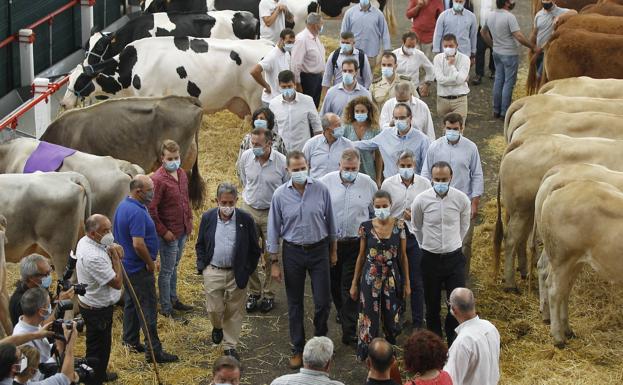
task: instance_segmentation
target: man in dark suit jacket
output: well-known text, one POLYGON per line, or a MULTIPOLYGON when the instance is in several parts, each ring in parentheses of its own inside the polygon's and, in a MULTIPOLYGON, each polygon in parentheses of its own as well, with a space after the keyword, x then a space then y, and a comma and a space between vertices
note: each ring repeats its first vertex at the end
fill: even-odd
POLYGON ((246 288, 249 277, 256 268, 261 253, 255 223, 251 215, 235 207, 237 200, 237 189, 232 184, 225 182, 219 185, 217 189, 218 208, 211 209, 202 215, 196 246, 198 274, 203 275, 208 315, 213 326, 212 339, 215 344, 219 344, 223 341, 224 354, 240 359, 236 349, 240 334, 246 297, 246 288))

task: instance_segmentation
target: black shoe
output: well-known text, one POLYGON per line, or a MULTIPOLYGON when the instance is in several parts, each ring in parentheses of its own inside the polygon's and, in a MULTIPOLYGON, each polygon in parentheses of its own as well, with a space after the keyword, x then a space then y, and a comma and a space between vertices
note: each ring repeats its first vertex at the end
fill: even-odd
POLYGON ((494 79, 495 77, 495 71, 491 71, 489 77, 490 79, 494 79))
POLYGON ((246 311, 249 313, 256 311, 258 307, 258 301, 260 300, 260 296, 254 295, 249 295, 246 304, 246 311))
POLYGON ((131 353, 144 353, 145 351, 145 346, 144 344, 130 345, 132 344, 123 343, 122 345, 128 349, 131 353))
POLYGON ((474 85, 480 85, 482 81, 482 76, 477 75, 477 76, 474 77, 471 82, 473 86, 474 85))
POLYGON ((183 325, 187 325, 189 322, 189 320, 183 317, 179 316, 173 315, 173 313, 165 313, 161 312, 160 314, 164 317, 172 320, 175 321, 182 323, 183 325))
POLYGON ((337 324, 341 324, 342 322, 340 314, 338 314, 340 313, 336 314, 335 321, 337 324))
POLYGON ((173 304, 173 309, 180 311, 186 312, 191 311, 193 310, 193 306, 187 305, 178 300, 178 301, 173 304))
MULTIPOLYGON (((176 355, 171 354, 166 352, 162 350, 161 352, 155 353, 155 359, 157 363, 166 363, 175 362, 179 361, 179 357, 176 355)), ((148 363, 152 363, 152 358, 150 354, 146 354, 146 359, 148 363)))
POLYGON ((237 349, 228 349, 224 350, 224 356, 229 356, 233 357, 240 362, 240 357, 236 350, 237 349))
POLYGON ((105 382, 112 382, 117 380, 118 378, 118 374, 114 372, 106 372, 105 377, 106 378, 102 381, 105 382))
POLYGON ((494 111, 493 116, 494 119, 498 119, 502 116, 498 113, 495 113, 494 111))
POLYGON ((354 347, 356 347, 358 342, 358 338, 355 336, 343 336, 342 339, 342 343, 349 346, 354 347))
POLYGON ((259 306, 259 308, 262 313, 266 313, 271 311, 274 307, 274 299, 270 298, 264 298, 260 301, 259 306))
POLYGON ((212 333, 212 339, 213 343, 218 345, 219 344, 222 342, 223 338, 223 329, 213 328, 212 333))

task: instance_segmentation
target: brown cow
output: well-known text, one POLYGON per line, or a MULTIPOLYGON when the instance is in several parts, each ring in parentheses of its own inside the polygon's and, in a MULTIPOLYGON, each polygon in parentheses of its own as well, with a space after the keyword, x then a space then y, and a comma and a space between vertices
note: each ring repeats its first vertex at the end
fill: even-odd
MULTIPOLYGON (((573 9, 579 12, 582 9, 586 6, 598 3, 598 0, 553 0, 555 4, 559 7, 564 8, 573 9)), ((542 9, 541 0, 532 0, 532 11, 533 19, 536 13, 542 9)))
POLYGON ((623 16, 623 6, 613 3, 607 2, 609 3, 590 4, 584 7, 580 12, 580 14, 599 14, 609 16, 623 16))
POLYGON ((599 14, 579 14, 573 17, 565 18, 560 19, 556 26, 556 31, 561 31, 567 29, 580 29, 592 32, 619 35, 623 35, 623 19, 618 16, 607 16, 599 14))

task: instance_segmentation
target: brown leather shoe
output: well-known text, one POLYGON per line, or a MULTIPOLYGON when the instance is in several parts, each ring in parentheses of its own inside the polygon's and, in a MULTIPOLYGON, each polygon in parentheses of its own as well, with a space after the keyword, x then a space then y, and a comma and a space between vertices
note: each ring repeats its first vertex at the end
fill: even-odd
POLYGON ((302 353, 293 353, 289 361, 289 368, 295 370, 300 368, 303 366, 302 357, 302 353))

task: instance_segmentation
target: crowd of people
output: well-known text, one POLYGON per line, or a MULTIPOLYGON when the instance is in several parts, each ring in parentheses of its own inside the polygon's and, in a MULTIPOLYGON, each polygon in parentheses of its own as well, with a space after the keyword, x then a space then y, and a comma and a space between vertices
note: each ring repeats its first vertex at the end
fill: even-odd
POLYGON ((473 228, 484 186, 482 167, 477 146, 465 136, 471 66, 475 64, 474 87, 482 84, 487 48, 493 85, 493 117, 505 118, 515 82, 519 59, 518 42, 532 49, 540 58, 557 19, 573 13, 545 0, 529 40, 524 37, 513 14, 513 0, 481 0, 474 10, 468 0, 410 0, 406 14, 413 28, 402 35, 402 46, 391 51, 389 29, 381 11, 365 0, 347 10, 342 23, 339 48, 327 56, 320 38, 324 24, 321 14, 309 13, 304 31, 296 34, 285 26, 292 19, 286 3, 278 0, 260 0, 260 35, 276 45, 249 73, 263 89, 261 108, 253 112, 250 132, 242 140, 236 166, 242 192, 231 182, 221 182, 216 191, 217 206, 202 214, 199 229, 193 229, 186 174, 181 168, 180 146, 168 139, 161 146, 161 167, 150 176, 138 175, 131 180, 130 195, 119 204, 113 219, 96 213, 85 221, 85 233, 75 251, 77 280, 88 285, 79 293, 62 286, 51 295, 53 269, 45 258, 35 253, 20 261, 20 280, 9 304, 15 333, 0 342, 0 384, 66 384, 78 380, 73 363, 76 322, 58 323, 60 302, 76 297, 86 329, 86 355, 94 370, 89 385, 116 380, 117 375, 107 371, 112 341, 113 310, 125 285, 122 342, 130 352, 145 354, 146 360, 163 363, 179 361, 179 357, 165 351, 158 337, 157 314, 182 323, 193 307, 182 302, 177 293, 177 268, 189 235, 196 230, 196 270, 204 279, 206 309, 212 325, 212 341, 223 346, 224 356, 214 362, 213 383, 238 385, 241 373, 240 334, 245 312, 271 312, 282 283, 285 287, 292 354, 288 366, 301 371, 274 379, 273 384, 342 384, 328 378, 335 346, 327 336, 329 315, 333 304, 342 330, 341 343, 354 347, 357 358, 368 366, 367 384, 401 384, 394 346, 409 317, 413 331, 404 345, 404 366, 413 376, 408 385, 497 384, 500 338, 495 326, 477 316, 473 292, 467 289, 473 228), (310 278, 314 306, 312 339, 306 340, 304 301, 307 274, 310 278), (442 136, 437 139, 430 111, 424 99, 435 81, 442 136), (379 54, 380 77, 373 78, 379 54), (448 308, 442 328, 441 306, 448 308))

